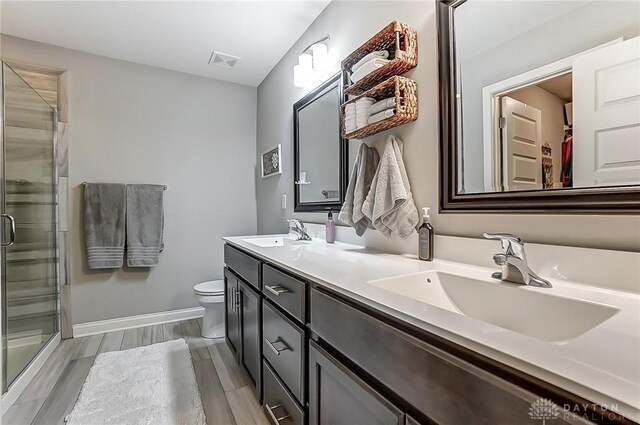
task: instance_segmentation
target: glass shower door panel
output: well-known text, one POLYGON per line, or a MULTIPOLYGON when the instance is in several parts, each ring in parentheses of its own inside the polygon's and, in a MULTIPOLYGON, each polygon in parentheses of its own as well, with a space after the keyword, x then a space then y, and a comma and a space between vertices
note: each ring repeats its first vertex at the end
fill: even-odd
MULTIPOLYGON (((55 111, 7 65, 3 63, 4 105, 4 163, 3 212, 12 216, 16 223, 16 237, 15 244, 2 248, 3 266, 2 274, 4 295, 3 340, 5 376, 4 391, 58 330, 58 304, 56 227, 56 184, 54 154, 55 111)), ((8 240, 8 226, 5 221, 4 242, 8 240)))

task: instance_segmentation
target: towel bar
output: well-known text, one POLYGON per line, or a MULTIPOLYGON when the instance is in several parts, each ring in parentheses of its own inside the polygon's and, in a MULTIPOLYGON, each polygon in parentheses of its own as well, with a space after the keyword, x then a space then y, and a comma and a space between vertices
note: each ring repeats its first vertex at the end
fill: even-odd
MULTIPOLYGON (((163 189, 166 190, 168 189, 168 186, 167 185, 163 185, 163 189)), ((87 186, 85 185, 89 182, 86 182, 86 181, 82 183, 82 186, 87 186)))

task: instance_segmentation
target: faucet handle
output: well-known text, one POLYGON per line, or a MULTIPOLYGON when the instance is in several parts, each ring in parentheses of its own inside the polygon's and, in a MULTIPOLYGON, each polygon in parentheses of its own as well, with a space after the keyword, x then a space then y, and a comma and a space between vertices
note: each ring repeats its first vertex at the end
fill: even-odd
POLYGON ((513 234, 500 232, 485 232, 483 234, 484 238, 492 240, 498 240, 502 241, 505 240, 518 243, 524 245, 523 240, 518 236, 513 234))
POLYGON ((495 233, 484 233, 483 236, 487 239, 500 241, 503 253, 507 255, 512 255, 520 258, 525 260, 524 242, 519 236, 508 233, 497 232, 495 233))

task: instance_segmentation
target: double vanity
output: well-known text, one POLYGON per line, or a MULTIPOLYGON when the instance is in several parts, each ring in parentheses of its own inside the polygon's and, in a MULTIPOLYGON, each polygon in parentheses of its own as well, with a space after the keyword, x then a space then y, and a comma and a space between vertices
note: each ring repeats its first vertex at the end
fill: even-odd
POLYGON ((411 257, 388 254, 346 243, 326 244, 324 240, 299 241, 280 235, 225 238, 226 340, 255 386, 256 395, 273 424, 335 425, 340 424, 531 424, 534 419, 554 419, 553 423, 630 423, 629 418, 638 421, 640 387, 638 303, 637 295, 550 278, 551 288, 509 284, 490 277, 496 269, 442 260, 426 263, 411 257), (546 405, 546 399, 554 402, 557 407, 546 405))

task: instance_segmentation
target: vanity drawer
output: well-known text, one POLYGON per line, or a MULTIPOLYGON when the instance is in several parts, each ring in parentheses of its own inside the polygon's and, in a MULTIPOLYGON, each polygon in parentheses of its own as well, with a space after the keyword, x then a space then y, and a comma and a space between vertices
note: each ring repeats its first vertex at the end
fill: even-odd
POLYGON ((297 399, 302 403, 304 392, 304 381, 305 341, 305 332, 293 322, 287 318, 268 302, 263 302, 263 355, 278 375, 297 399))
POLYGON ((266 361, 263 361, 263 369, 264 373, 263 380, 264 409, 270 421, 274 425, 304 425, 304 412, 286 388, 266 361), (289 418, 278 421, 278 419, 289 415, 289 418))
POLYGON ((224 250, 224 260, 226 265, 250 284, 260 291, 260 261, 225 243, 224 250))
POLYGON ((288 275, 266 264, 263 267, 263 294, 275 304, 282 308, 304 324, 306 319, 305 309, 306 293, 306 283, 288 275))
MULTIPOLYGON (((544 397, 512 383, 398 329, 340 300, 323 290, 314 287, 311 291, 311 327, 321 338, 395 393, 435 422, 445 424, 515 424, 531 425, 531 419, 528 414, 532 402, 544 397)), ((564 411, 560 413, 554 425, 569 423, 564 411)), ((588 423, 575 416, 569 414, 571 423, 588 423)))

